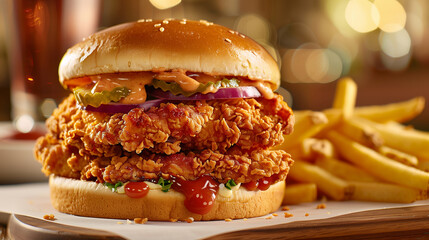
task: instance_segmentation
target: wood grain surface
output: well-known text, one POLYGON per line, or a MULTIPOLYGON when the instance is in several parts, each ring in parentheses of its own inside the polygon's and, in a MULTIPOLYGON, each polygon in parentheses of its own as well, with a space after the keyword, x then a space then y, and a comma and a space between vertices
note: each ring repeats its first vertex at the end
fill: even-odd
POLYGON ((301 221, 278 225, 247 230, 227 233, 207 238, 211 240, 240 239, 251 238, 252 240, 259 239, 317 239, 321 240, 330 239, 402 239, 429 239, 429 205, 421 206, 375 210, 353 213, 321 220, 301 221))
MULTIPOLYGON (((316 239, 320 240, 331 239, 399 239, 429 239, 429 205, 419 206, 364 211, 320 220, 299 221, 266 227, 257 228, 227 233, 206 238, 212 240, 223 239, 243 239, 248 238, 253 240, 258 239, 316 239)), ((107 231, 97 230, 72 226, 21 215, 11 215, 8 224, 8 237, 15 239, 104 239, 124 240, 124 238, 107 231)))

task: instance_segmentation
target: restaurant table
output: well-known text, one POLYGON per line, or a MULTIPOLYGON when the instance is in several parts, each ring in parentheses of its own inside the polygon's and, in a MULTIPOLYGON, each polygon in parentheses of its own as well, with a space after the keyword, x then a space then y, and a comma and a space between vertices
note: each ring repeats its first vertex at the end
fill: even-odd
POLYGON ((321 202, 315 202, 289 206, 290 210, 285 211, 280 209, 274 213, 261 217, 228 221, 223 220, 194 222, 163 222, 149 221, 144 224, 137 224, 132 220, 106 219, 75 216, 61 213, 53 209, 49 200, 49 187, 47 183, 11 185, 0 186, 0 223, 7 231, 7 237, 14 239, 155 239, 241 239, 245 238, 260 239, 393 239, 429 239, 429 200, 418 201, 410 204, 384 203, 349 201, 325 201, 326 208, 316 208, 321 202), (42 216, 51 214, 55 215, 55 220, 45 220, 42 216), (292 217, 285 217, 285 213, 292 214, 292 217))

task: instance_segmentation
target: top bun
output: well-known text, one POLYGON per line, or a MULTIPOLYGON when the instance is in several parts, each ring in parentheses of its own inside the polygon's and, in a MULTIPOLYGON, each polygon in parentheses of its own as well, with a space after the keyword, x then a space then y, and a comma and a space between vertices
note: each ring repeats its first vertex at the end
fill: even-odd
POLYGON ((65 80, 86 76, 110 73, 182 69, 193 72, 200 72, 212 75, 242 76, 252 80, 260 80, 270 83, 270 87, 274 90, 278 88, 280 83, 280 74, 277 64, 270 54, 261 46, 251 39, 228 28, 205 21, 175 20, 168 20, 158 21, 144 20, 118 25, 93 34, 68 50, 61 61, 59 68, 59 77, 62 85, 65 80))

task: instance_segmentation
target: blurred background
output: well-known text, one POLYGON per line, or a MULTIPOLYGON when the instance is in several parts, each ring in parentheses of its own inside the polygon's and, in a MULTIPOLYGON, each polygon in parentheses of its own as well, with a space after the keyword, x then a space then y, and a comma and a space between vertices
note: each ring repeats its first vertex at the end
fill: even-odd
MULTIPOLYGON (((58 84, 57 70, 59 62, 66 49, 95 31, 120 23, 146 18, 157 19, 172 18, 203 19, 229 27, 253 38, 265 47, 280 64, 282 76, 282 87, 286 88, 289 102, 295 110, 305 109, 318 110, 330 107, 333 99, 336 81, 343 76, 351 76, 358 84, 357 105, 370 105, 401 101, 422 95, 429 101, 429 43, 429 2, 425 0, 283 0, 131 0, 124 1, 110 0, 0 0, 0 121, 13 121, 21 132, 30 131, 34 120, 43 121, 67 93, 58 84)), ((429 130, 429 112, 427 108, 421 115, 409 123, 420 129, 429 130)))

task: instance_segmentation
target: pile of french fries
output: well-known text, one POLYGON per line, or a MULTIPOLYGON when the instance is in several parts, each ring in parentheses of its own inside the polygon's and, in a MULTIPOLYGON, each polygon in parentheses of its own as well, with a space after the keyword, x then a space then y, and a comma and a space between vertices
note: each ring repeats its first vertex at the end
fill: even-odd
POLYGON ((417 130, 402 124, 412 119, 422 112, 424 108, 424 98, 419 97, 403 102, 377 106, 355 107, 357 91, 356 83, 351 78, 342 78, 338 82, 332 108, 320 112, 310 111, 295 111, 296 122, 294 131, 292 135, 286 136, 283 144, 276 148, 285 150, 290 153, 295 161, 288 176, 286 190, 283 204, 295 204, 314 201, 323 197, 337 201, 349 200, 407 203, 428 198, 429 182, 429 133, 417 130))

